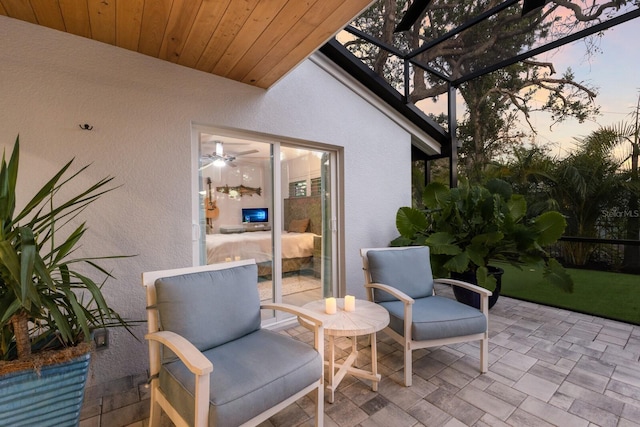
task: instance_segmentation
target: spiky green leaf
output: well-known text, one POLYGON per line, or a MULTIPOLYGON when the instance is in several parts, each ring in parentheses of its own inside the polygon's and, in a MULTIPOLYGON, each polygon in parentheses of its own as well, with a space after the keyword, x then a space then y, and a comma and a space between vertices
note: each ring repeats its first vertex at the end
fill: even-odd
MULTIPOLYGON (((66 193, 62 188, 86 169, 86 165, 74 173, 69 173, 73 160, 66 164, 36 192, 23 208, 16 213, 15 204, 19 157, 19 138, 8 163, 4 155, 0 167, 0 307, 0 358, 7 359, 15 336, 28 337, 29 331, 26 327, 15 330, 9 326, 14 314, 27 314, 39 336, 38 341, 48 340, 55 335, 67 345, 75 345, 81 337, 89 338, 91 328, 116 325, 124 326, 131 332, 126 322, 108 306, 101 291, 103 282, 99 285, 85 273, 80 273, 72 268, 75 264, 93 267, 105 279, 111 277, 111 273, 99 266, 96 261, 120 257, 93 257, 70 259, 70 255, 78 248, 85 231, 85 224, 75 225, 77 219, 84 209, 104 194, 115 189, 108 186, 113 178, 104 178, 68 198, 57 197, 66 193), (73 223, 71 230, 67 235, 66 227, 73 223), (85 294, 89 296, 85 302, 80 296, 85 294)), ((18 354, 19 359, 26 354, 18 354)))

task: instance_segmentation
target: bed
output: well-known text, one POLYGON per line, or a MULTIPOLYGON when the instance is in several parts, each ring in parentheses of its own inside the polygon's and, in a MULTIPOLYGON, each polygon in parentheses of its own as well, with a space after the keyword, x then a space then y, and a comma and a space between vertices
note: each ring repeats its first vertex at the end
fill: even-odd
MULTIPOLYGON (((319 259, 314 260, 314 255, 319 258, 321 250, 322 218, 320 196, 315 196, 284 199, 283 209, 283 222, 286 226, 286 231, 282 231, 282 272, 286 273, 304 270, 310 270, 319 278, 320 264, 319 259)), ((258 264, 259 276, 266 276, 271 274, 272 246, 271 231, 245 231, 245 232, 225 234, 210 234, 206 235, 207 257, 207 263, 223 262, 237 258, 246 259, 254 258, 258 264)), ((248 228, 240 227, 240 231, 248 228)))
MULTIPOLYGON (((207 254, 207 260, 208 264, 228 261, 235 259, 255 259, 259 267, 259 275, 263 276, 271 273, 272 245, 272 235, 270 231, 254 231, 232 234, 211 234, 206 236, 207 254)), ((312 262, 314 250, 314 239, 317 235, 310 232, 299 233, 295 232, 282 232, 282 241, 283 273, 297 271, 306 268, 313 269, 312 262)))

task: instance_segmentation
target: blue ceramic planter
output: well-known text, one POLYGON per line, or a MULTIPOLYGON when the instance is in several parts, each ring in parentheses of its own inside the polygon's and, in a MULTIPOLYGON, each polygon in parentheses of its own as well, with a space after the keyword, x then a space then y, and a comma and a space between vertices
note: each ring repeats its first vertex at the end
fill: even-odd
POLYGON ((68 362, 44 367, 38 373, 32 369, 20 372, 8 374, 0 377, 0 426, 10 426, 14 427, 25 426, 53 427, 70 426, 77 426, 82 405, 90 358, 90 353, 86 353, 68 362))

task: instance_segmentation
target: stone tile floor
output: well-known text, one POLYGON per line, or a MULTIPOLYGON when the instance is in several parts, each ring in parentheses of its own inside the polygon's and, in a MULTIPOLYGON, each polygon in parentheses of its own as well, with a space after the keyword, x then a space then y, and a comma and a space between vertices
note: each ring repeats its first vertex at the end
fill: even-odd
MULTIPOLYGON (((339 386, 334 404, 325 403, 325 427, 378 426, 385 427, 426 426, 640 426, 640 327, 587 315, 516 300, 502 296, 490 313, 490 364, 488 374, 481 375, 478 370, 478 346, 475 342, 414 351, 413 387, 407 388, 402 385, 403 372, 401 347, 383 333, 378 334, 379 369, 383 377, 378 392, 373 392, 368 381, 347 376, 339 386)), ((313 426, 313 402, 305 397, 264 423, 259 427, 292 426, 313 426)), ((312 340, 310 332, 300 326, 281 331, 304 341, 312 340)), ((363 339, 359 359, 365 367, 370 361, 370 354, 363 339)), ((347 338, 337 341, 345 356, 351 348, 347 338)))
MULTIPOLYGON (((378 392, 373 392, 366 380, 347 377, 337 390, 335 403, 325 405, 325 426, 394 426, 634 426, 640 426, 640 327, 568 311, 502 297, 490 313, 490 365, 488 374, 480 375, 478 368, 478 347, 475 343, 454 345, 414 352, 413 387, 402 387, 402 348, 381 332, 378 337, 379 368, 383 376, 378 392)), ((303 399, 268 421, 262 427, 312 425, 312 403, 303 399)), ((309 332, 300 326, 285 331, 303 340, 310 340, 309 332)), ((366 348, 360 351, 360 360, 365 364, 370 356, 366 348)), ((341 341, 345 356, 350 348, 348 338, 341 341)))

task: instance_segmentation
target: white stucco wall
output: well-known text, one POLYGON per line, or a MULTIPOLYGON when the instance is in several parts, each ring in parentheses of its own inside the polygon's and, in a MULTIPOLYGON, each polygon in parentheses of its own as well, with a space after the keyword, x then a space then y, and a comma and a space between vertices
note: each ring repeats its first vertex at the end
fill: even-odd
MULTIPOLYGON (((127 318, 145 319, 145 299, 139 276, 144 271, 192 265, 191 230, 191 123, 197 123, 246 130, 344 147, 345 244, 346 286, 349 292, 364 297, 359 247, 385 246, 396 234, 394 224, 397 207, 410 204, 410 136, 374 107, 308 60, 267 91, 100 43, 0 16, 0 147, 10 149, 18 132, 21 140, 21 167, 19 182, 26 198, 74 155, 78 166, 93 163, 83 179, 85 186, 105 175, 115 175, 115 184, 123 187, 99 200, 86 214, 89 230, 83 250, 96 255, 124 253, 138 256, 106 263, 118 279, 108 282, 105 293, 113 307, 127 318), (90 131, 82 131, 78 125, 87 123, 95 127, 90 131)), ((147 370, 146 343, 136 341, 124 332, 111 332, 110 348, 95 355, 91 383, 98 383, 147 370)), ((145 327, 136 328, 137 335, 141 338, 145 327)))

